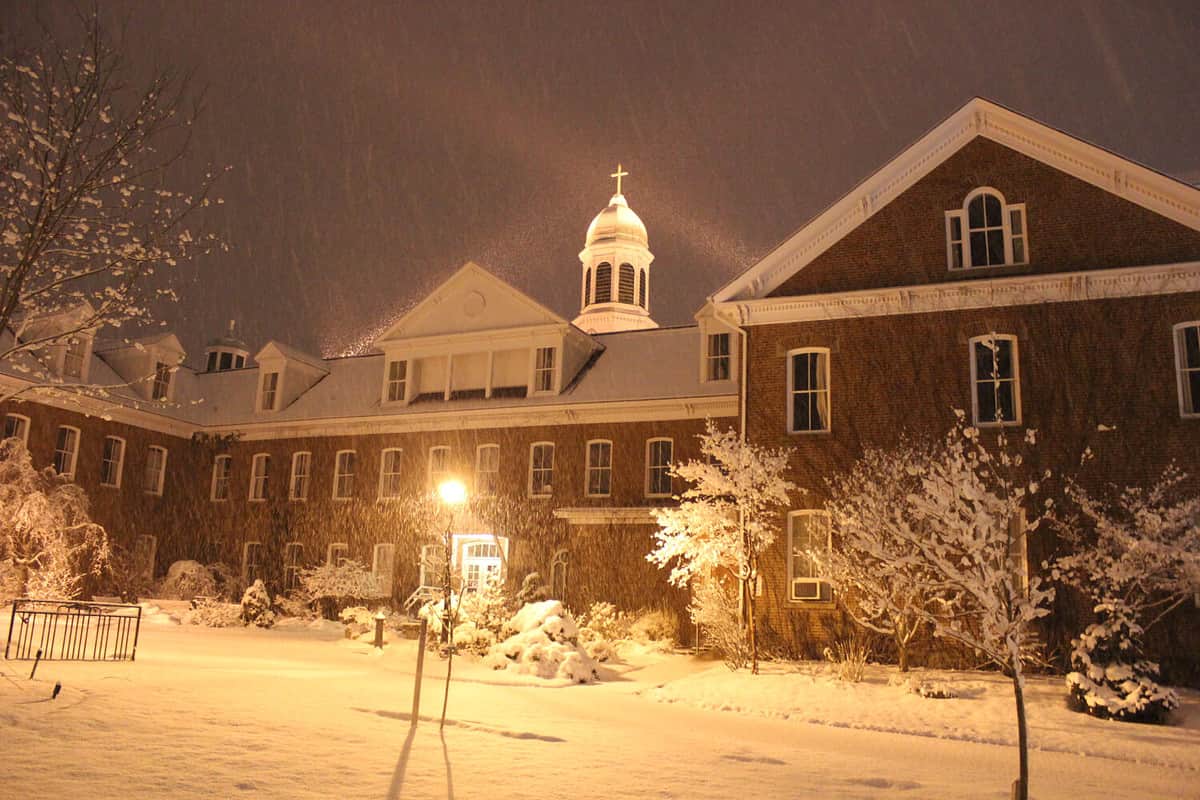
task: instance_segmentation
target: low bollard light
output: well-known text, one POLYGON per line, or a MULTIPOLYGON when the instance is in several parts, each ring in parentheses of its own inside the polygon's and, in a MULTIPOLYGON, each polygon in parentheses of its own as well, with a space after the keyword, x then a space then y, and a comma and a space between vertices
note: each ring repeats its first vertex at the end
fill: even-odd
POLYGON ((383 637, 385 616, 381 609, 375 616, 375 629, 374 646, 382 650, 384 643, 383 637))

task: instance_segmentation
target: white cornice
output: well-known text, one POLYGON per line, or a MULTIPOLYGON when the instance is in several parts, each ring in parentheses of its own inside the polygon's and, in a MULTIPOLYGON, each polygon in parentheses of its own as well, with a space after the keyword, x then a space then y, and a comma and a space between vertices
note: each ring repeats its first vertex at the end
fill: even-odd
POLYGON ((78 394, 66 389, 56 389, 52 386, 38 384, 0 374, 0 397, 18 393, 13 402, 28 402, 75 412, 83 415, 130 425, 134 427, 189 440, 198 429, 195 425, 170 418, 154 412, 121 404, 129 401, 124 398, 113 400, 78 394))
POLYGON ((514 407, 463 409, 443 409, 414 413, 410 407, 405 413, 394 416, 332 418, 289 421, 275 420, 238 425, 205 426, 202 430, 207 433, 219 434, 238 433, 243 441, 341 435, 360 435, 467 429, 503 428, 650 421, 661 421, 731 417, 737 415, 737 394, 722 395, 701 397, 577 404, 544 404, 514 407))
POLYGON ((1014 306, 1051 302, 1061 302, 1200 292, 1200 261, 1179 264, 957 281, 938 284, 789 297, 767 298, 717 304, 718 313, 736 324, 757 325, 1014 306))
POLYGON ((651 525, 657 524, 653 516, 654 508, 644 507, 565 507, 556 509, 552 512, 556 518, 567 520, 572 525, 640 524, 651 525))
POLYGON ((980 135, 1193 229, 1200 230, 1200 190, 989 101, 976 97, 804 226, 764 258, 710 296, 716 303, 763 298, 979 135, 980 135))

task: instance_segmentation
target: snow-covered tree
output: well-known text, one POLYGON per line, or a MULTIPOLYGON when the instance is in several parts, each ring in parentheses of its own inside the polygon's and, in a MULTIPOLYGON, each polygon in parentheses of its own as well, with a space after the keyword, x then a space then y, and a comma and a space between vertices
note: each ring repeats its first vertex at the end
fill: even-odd
POLYGON ((140 88, 129 83, 122 60, 107 40, 97 15, 82 19, 83 35, 78 46, 70 47, 48 37, 41 47, 0 60, 0 283, 0 357, 45 379, 50 372, 35 366, 49 347, 70 345, 79 335, 90 335, 103 326, 124 326, 126 330, 151 322, 154 302, 175 297, 163 278, 174 266, 214 247, 214 236, 196 230, 195 211, 209 204, 213 174, 184 189, 173 186, 171 167, 188 151, 191 125, 197 109, 187 107, 188 82, 171 70, 160 70, 140 88), (13 360, 21 352, 33 359, 13 360))
POLYGON ((721 430, 710 420, 703 435, 699 436, 702 459, 672 466, 670 473, 691 485, 677 497, 680 501, 677 507, 658 509, 653 512, 660 529, 655 533, 656 547, 646 558, 663 569, 670 567, 669 582, 683 587, 695 580, 710 581, 729 576, 739 583, 743 627, 754 673, 758 666, 755 604, 761 557, 777 538, 782 514, 789 504, 789 493, 798 488, 783 476, 787 466, 787 451, 765 448, 742 440, 735 431, 721 430))
POLYGON ((833 527, 829 550, 814 550, 807 554, 818 566, 822 576, 830 582, 839 605, 858 625, 890 637, 896 648, 901 672, 909 670, 909 645, 918 632, 928 627, 926 618, 941 606, 930 590, 936 579, 922 557, 909 543, 917 534, 918 518, 908 502, 908 495, 921 490, 921 466, 929 460, 927 450, 911 441, 891 450, 869 449, 849 472, 828 480, 829 496, 826 506, 833 527))
POLYGON ((336 613, 346 601, 376 598, 381 595, 379 583, 375 575, 363 565, 356 561, 347 558, 339 564, 327 563, 300 572, 300 592, 311 602, 320 604, 323 600, 337 607, 326 610, 330 613, 336 613))
POLYGON ((1160 720, 1179 703, 1174 693, 1157 685, 1158 665, 1142 657, 1143 633, 1184 602, 1200 594, 1200 496, 1186 490, 1188 477, 1172 464, 1150 488, 1132 487, 1097 498, 1075 483, 1068 487, 1068 496, 1080 510, 1078 516, 1063 526, 1064 539, 1072 551, 1055 562, 1055 574, 1090 597, 1098 620, 1073 641, 1072 668, 1067 681, 1074 705, 1095 715, 1130 720, 1160 720))
POLYGON ((89 518, 88 497, 81 488, 49 468, 38 470, 34 468, 28 451, 19 439, 10 438, 0 442, 0 559, 8 563, 16 575, 15 595, 69 599, 78 596, 84 579, 90 575, 99 575, 109 555, 108 537, 103 528, 89 518))

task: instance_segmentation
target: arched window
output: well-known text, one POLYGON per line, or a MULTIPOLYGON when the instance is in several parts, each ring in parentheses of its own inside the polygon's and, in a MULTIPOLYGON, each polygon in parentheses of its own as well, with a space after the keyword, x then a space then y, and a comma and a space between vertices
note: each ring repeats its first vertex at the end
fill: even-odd
POLYGON ((634 304, 635 290, 634 284, 635 278, 635 271, 631 264, 626 263, 620 265, 619 272, 618 301, 622 303, 634 304))
POLYGON ((569 567, 569 551, 565 549, 559 549, 553 554, 550 569, 550 585, 551 597, 565 603, 567 602, 569 567))
POLYGON ((647 287, 647 274, 644 268, 640 270, 638 294, 638 304, 641 308, 646 309, 647 287))
POLYGON ((591 269, 589 266, 585 271, 585 280, 583 294, 583 305, 587 305, 592 302, 591 293, 591 269))
POLYGON ((967 194, 962 208, 946 212, 948 265, 951 270, 1024 264, 1028 262, 1028 246, 1024 204, 1009 205, 997 190, 984 187, 967 194))
POLYGON ((595 302, 599 303, 612 302, 612 266, 608 263, 602 263, 597 267, 595 283, 595 302))

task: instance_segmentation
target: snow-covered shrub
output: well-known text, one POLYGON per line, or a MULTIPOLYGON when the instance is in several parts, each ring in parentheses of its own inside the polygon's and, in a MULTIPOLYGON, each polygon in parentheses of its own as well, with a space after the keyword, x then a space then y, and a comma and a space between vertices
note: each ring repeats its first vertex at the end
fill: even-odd
POLYGON ((300 571, 301 592, 320 607, 325 616, 332 617, 350 601, 380 598, 382 593, 377 579, 371 571, 357 561, 348 559, 338 564, 326 563, 314 568, 300 571))
POLYGON ((1172 689, 1158 685, 1158 665, 1142 658, 1139 643, 1142 631, 1130 609, 1120 601, 1099 604, 1095 609, 1100 621, 1088 626, 1082 636, 1072 641, 1071 671, 1066 677, 1071 707, 1098 717, 1140 722, 1162 722, 1170 712, 1179 706, 1178 697, 1172 689))
POLYGON ((199 562, 192 560, 181 560, 171 564, 158 589, 158 595, 165 599, 191 600, 196 597, 216 597, 220 595, 216 581, 210 569, 199 562))
MULTIPOLYGON (((600 663, 605 663, 617 660, 618 656, 616 649, 611 641, 600 639, 585 642, 586 651, 591 658, 600 663)), ((585 641, 582 638, 582 628, 581 631, 581 641, 585 641)))
POLYGON ((587 683, 599 678, 597 664, 579 644, 577 625, 558 600, 548 600, 524 605, 503 627, 507 637, 489 650, 487 662, 497 669, 505 669, 544 678, 562 678, 581 683, 587 683))
POLYGON ((672 645, 678 640, 678 619, 671 613, 663 609, 650 609, 639 612, 629 627, 628 638, 643 644, 663 644, 672 645))
POLYGON ((693 597, 688 609, 692 622, 699 626, 702 642, 712 647, 732 670, 740 669, 750 663, 751 652, 741 624, 736 589, 723 585, 719 580, 707 578, 692 581, 693 597))
POLYGON ((485 655, 497 641, 496 635, 492 630, 478 626, 474 621, 468 620, 454 627, 454 645, 458 651, 467 651, 485 655))
POLYGON ((456 623, 470 623, 480 630, 488 631, 498 635, 511 615, 510 601, 499 576, 493 574, 484 579, 477 591, 469 592, 463 596, 461 604, 457 604, 458 612, 456 623))
POLYGON ((231 602, 239 599, 243 586, 240 574, 230 566, 222 562, 214 562, 206 565, 215 585, 215 596, 231 602))
POLYGON ((864 640, 856 638, 835 641, 831 647, 824 648, 823 654, 825 658, 831 665, 831 669, 836 678, 844 682, 855 683, 861 682, 864 678, 866 665, 870 656, 870 647, 864 640))
POLYGON ((629 638, 631 621, 630 617, 626 612, 618 610, 614 604, 606 601, 594 602, 578 619, 581 641, 587 643, 604 640, 613 641, 629 638))
POLYGON ((196 603, 195 608, 185 611, 181 618, 182 624, 210 627, 231 627, 244 624, 242 618, 242 611, 240 605, 232 603, 227 603, 217 600, 207 600, 196 603))
POLYGON ((286 594, 278 594, 275 599, 275 608, 280 616, 310 621, 320 616, 312 607, 311 600, 302 593, 293 592, 286 594))
MULTIPOLYGON (((344 634, 346 638, 359 641, 373 642, 374 638, 377 612, 363 606, 353 606, 342 609, 337 616, 344 626, 344 634)), ((384 642, 389 641, 390 637, 385 619, 384 642)))
POLYGON ((948 681, 925 678, 913 675, 902 675, 892 675, 888 682, 890 686, 899 686, 907 692, 928 699, 951 699, 959 697, 959 693, 948 681))
POLYGON ((251 586, 246 589, 241 600, 241 619, 246 625, 253 624, 259 627, 268 628, 274 624, 275 617, 270 596, 262 580, 257 578, 251 586))
POLYGON ((136 602, 141 598, 153 596, 155 588, 155 583, 144 563, 135 551, 119 544, 113 544, 109 559, 101 575, 95 594, 121 597, 125 601, 136 602))
POLYGON ((533 603, 544 601, 550 599, 549 589, 545 585, 539 573, 531 572, 525 576, 515 598, 516 604, 520 607, 533 603))

